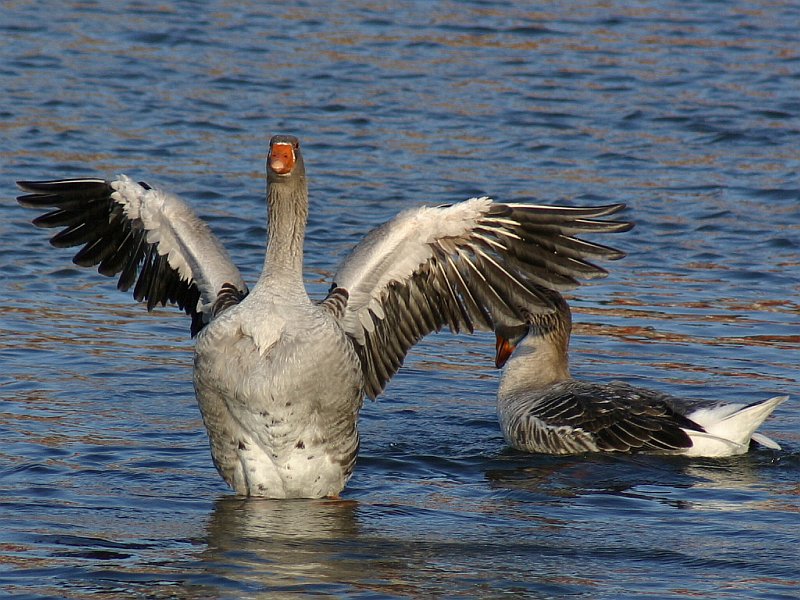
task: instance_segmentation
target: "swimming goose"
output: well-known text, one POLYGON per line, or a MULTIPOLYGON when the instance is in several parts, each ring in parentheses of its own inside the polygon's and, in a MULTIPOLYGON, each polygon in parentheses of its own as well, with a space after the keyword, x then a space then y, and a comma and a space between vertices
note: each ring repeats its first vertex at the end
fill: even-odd
POLYGON ((618 212, 623 205, 577 208, 498 203, 483 196, 452 205, 410 209, 369 233, 338 266, 328 297, 320 302, 311 301, 304 286, 302 260, 308 205, 306 173, 298 140, 292 136, 274 136, 270 143, 267 161, 268 242, 262 274, 251 291, 221 243, 188 205, 176 196, 123 175, 111 181, 94 178, 17 183, 27 194, 17 199, 25 207, 54 209, 33 220, 38 227, 66 227, 50 239, 54 247, 83 246, 72 259, 78 266, 97 267, 100 274, 119 277, 117 287, 152 307, 174 302, 192 318, 191 333, 196 336, 193 378, 198 404, 209 436, 212 458, 221 476, 238 494, 279 498, 338 496, 352 473, 359 445, 357 419, 364 394, 375 399, 401 365, 408 350, 425 335, 447 326, 453 331, 492 330, 496 319, 520 318, 519 305, 538 312, 553 310, 541 289, 574 287, 578 278, 602 277, 606 272, 588 260, 620 258, 621 252, 573 237, 579 233, 625 231, 629 223, 598 219, 618 212))
POLYGON ((551 298, 556 310, 549 314, 530 314, 527 326, 501 326, 497 328, 496 365, 503 368, 497 396, 497 411, 504 437, 511 446, 522 451, 552 454, 570 454, 588 452, 640 452, 678 454, 690 456, 719 457, 746 453, 752 439, 768 448, 781 449, 771 438, 754 432, 779 404, 789 396, 778 396, 751 404, 716 402, 680 398, 619 382, 600 384, 575 380, 569 375, 568 348, 571 329, 570 307, 558 292, 542 291, 551 298))

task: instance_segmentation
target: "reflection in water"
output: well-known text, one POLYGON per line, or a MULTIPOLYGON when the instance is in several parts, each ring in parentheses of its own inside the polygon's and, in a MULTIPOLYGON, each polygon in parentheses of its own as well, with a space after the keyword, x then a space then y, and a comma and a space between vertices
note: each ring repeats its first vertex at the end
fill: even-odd
POLYGON ((763 469, 775 459, 777 453, 764 449, 744 455, 722 459, 688 459, 681 457, 638 455, 583 455, 556 457, 534 455, 513 457, 515 463, 522 461, 528 464, 505 469, 490 469, 485 476, 493 488, 517 492, 511 497, 522 502, 574 499, 594 495, 643 499, 682 509, 729 509, 744 510, 759 499, 754 491, 768 484, 763 479, 763 469), (712 498, 701 490, 720 490, 719 496, 728 500, 720 504, 712 504, 712 498), (748 501, 741 501, 747 495, 748 501))
MULTIPOLYGON (((619 455, 580 455, 557 457, 535 455, 521 456, 514 452, 513 465, 524 462, 524 466, 515 466, 505 469, 494 469, 486 471, 486 477, 492 487, 530 494, 542 501, 556 499, 570 499, 592 494, 626 495, 639 485, 657 485, 662 481, 669 481, 670 486, 689 487, 693 482, 683 474, 683 460, 658 457, 619 455)), ((525 501, 531 501, 529 495, 525 501)))
POLYGON ((775 495, 774 483, 764 476, 769 469, 781 468, 782 463, 796 463, 800 455, 796 453, 788 454, 785 448, 783 452, 761 452, 754 455, 745 455, 734 459, 693 461, 686 466, 686 473, 697 480, 691 504, 693 509, 715 511, 742 512, 761 510, 765 511, 795 513, 800 512, 800 506, 796 495, 775 495))
POLYGON ((330 586, 339 586, 341 582, 356 581, 362 578, 365 571, 364 560, 352 554, 351 542, 359 533, 357 522, 358 503, 353 501, 304 500, 282 501, 238 498, 229 496, 218 499, 208 524, 207 548, 199 558, 208 573, 223 580, 237 582, 238 586, 263 590, 288 591, 313 588, 321 591, 330 586))
MULTIPOLYGON (((796 535, 772 523, 776 515, 798 513, 797 493, 775 494, 769 467, 776 467, 786 456, 768 451, 761 451, 721 460, 691 460, 679 457, 633 456, 610 456, 546 457, 513 455, 508 468, 486 470, 486 477, 493 489, 503 491, 501 511, 518 518, 531 514, 532 505, 547 515, 547 522, 557 534, 559 547, 564 556, 581 556, 584 564, 600 562, 613 569, 649 570, 648 565, 672 565, 669 570, 658 569, 660 586, 682 588, 686 573, 696 570, 718 573, 707 582, 719 577, 734 588, 751 590, 754 581, 771 580, 780 593, 799 583, 793 574, 796 568, 796 535), (771 548, 769 561, 763 560, 764 547, 771 548), (719 569, 728 570, 721 576, 719 569)), ((749 598, 752 592, 741 592, 749 598)))
POLYGON ((0 23, 0 88, 2 92, 0 174, 7 185, 1 227, 0 271, 5 287, 0 344, 0 436, 0 595, 94 598, 271 598, 292 594, 379 597, 796 597, 800 465, 797 375, 800 209, 798 180, 797 3, 645 3, 617 2, 553 3, 451 2, 387 6, 386 2, 280 4, 247 1, 214 3, 5 2, 0 23), (348 495, 359 503, 266 502, 214 497, 225 491, 214 473, 191 387, 191 347, 185 319, 168 308, 148 314, 96 273, 70 268, 68 251, 43 252, 47 232, 35 231, 10 190, 15 179, 128 173, 184 195, 211 224, 251 282, 262 268, 264 235, 263 154, 270 133, 295 132, 307 141, 312 205, 306 249, 307 281, 319 298, 337 254, 405 205, 447 203, 486 193, 500 200, 573 203, 626 202, 637 227, 618 241, 628 255, 606 278, 572 293, 577 320, 573 349, 576 376, 593 380, 620 379, 675 394, 748 401, 782 393, 793 396, 764 427, 785 449, 718 462, 644 457, 533 457, 504 452, 494 413, 496 374, 489 369, 492 342, 487 337, 431 337, 415 350, 380 402, 362 412, 363 453, 348 495))

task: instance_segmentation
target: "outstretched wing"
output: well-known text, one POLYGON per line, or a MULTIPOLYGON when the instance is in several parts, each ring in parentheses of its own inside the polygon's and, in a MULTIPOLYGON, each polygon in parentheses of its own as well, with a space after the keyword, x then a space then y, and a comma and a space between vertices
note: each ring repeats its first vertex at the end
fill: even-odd
POLYGON ((605 276, 608 272, 588 261, 596 259, 620 259, 624 254, 618 250, 576 238, 577 233, 622 232, 633 227, 629 222, 597 219, 619 212, 625 205, 579 208, 497 203, 484 196, 453 205, 412 209, 370 232, 341 263, 334 278, 335 285, 350 293, 342 325, 355 342, 361 358, 368 396, 375 398, 400 367, 410 347, 427 334, 447 326, 453 331, 492 330, 496 323, 525 323, 525 313, 551 310, 551 301, 541 288, 560 290, 576 287, 578 280, 605 276))
POLYGON ((72 259, 76 265, 97 268, 105 276, 119 276, 117 288, 126 291, 134 284, 134 299, 147 303, 148 311, 158 304, 175 303, 192 317, 193 336, 220 310, 237 302, 247 294, 247 287, 224 247, 208 227, 187 204, 177 197, 122 175, 113 181, 92 178, 63 180, 18 182, 18 187, 30 194, 17 197, 21 205, 37 209, 54 209, 32 220, 35 226, 47 228, 65 227, 50 240, 54 247, 83 246, 72 259))

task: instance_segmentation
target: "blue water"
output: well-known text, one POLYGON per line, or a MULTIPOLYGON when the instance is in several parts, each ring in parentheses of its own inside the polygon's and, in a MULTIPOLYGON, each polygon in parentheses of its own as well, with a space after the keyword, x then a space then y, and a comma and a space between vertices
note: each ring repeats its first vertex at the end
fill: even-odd
POLYGON ((503 2, 209 2, 39 2, 7 0, 0 10, 0 270, 4 289, 0 335, 0 595, 16 598, 182 598, 363 597, 796 598, 800 587, 800 389, 798 385, 800 290, 800 10, 794 2, 635 2, 546 3, 514 8, 503 2), (589 380, 619 379, 680 395, 750 401, 777 394, 793 395, 762 428, 784 448, 723 460, 612 456, 544 457, 509 452, 496 425, 492 336, 432 336, 414 350, 384 396, 361 413, 362 453, 342 502, 242 500, 230 494, 212 467, 191 384, 191 346, 186 318, 177 310, 146 311, 96 273, 71 267, 69 251, 52 249, 15 200, 14 180, 127 173, 185 196, 219 233, 250 283, 259 273, 265 240, 263 163, 268 138, 279 131, 301 137, 311 184, 311 214, 306 251, 307 287, 321 296, 341 254, 372 227, 409 205, 454 202, 481 193, 503 200, 591 204, 624 201, 637 229, 612 239, 629 257, 609 265, 610 277, 574 291, 573 373, 589 380))

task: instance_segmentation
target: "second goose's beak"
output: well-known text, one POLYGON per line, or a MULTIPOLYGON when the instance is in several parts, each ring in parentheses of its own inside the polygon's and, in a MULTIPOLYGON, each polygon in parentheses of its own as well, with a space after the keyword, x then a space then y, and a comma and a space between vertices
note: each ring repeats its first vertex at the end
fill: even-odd
POLYGON ((496 334, 496 356, 495 363, 497 368, 502 368, 515 349, 515 346, 510 341, 498 334, 496 334))

